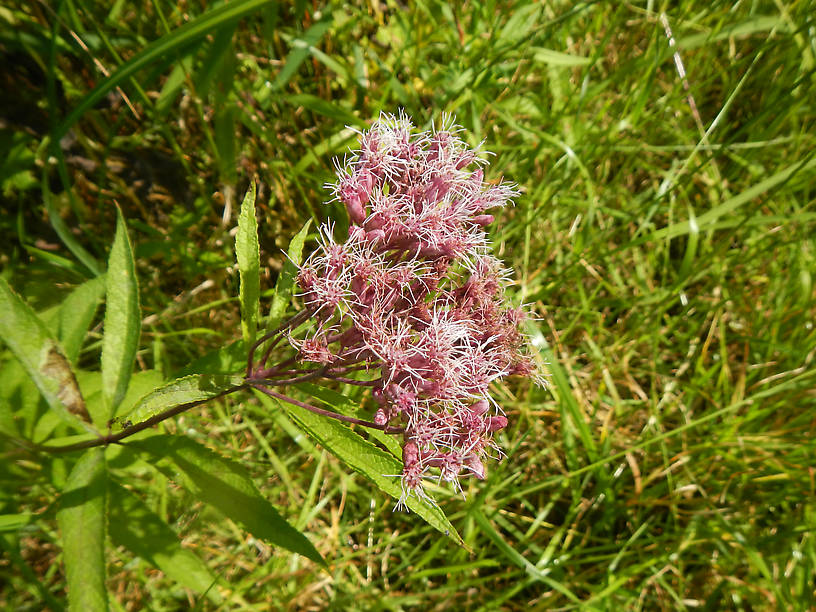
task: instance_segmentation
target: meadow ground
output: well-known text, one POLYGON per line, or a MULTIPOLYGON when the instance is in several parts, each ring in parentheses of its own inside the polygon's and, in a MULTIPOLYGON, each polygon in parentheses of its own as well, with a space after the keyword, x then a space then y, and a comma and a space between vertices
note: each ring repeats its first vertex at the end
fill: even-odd
MULTIPOLYGON (((316 546, 330 565, 327 571, 298 555, 270 547, 159 477, 141 482, 141 497, 220 578, 225 609, 391 609, 805 610, 816 608, 816 442, 816 338, 813 278, 816 267, 816 6, 811 2, 436 2, 234 3, 253 12, 185 40, 177 28, 204 13, 201 3, 138 3, 13 2, 0 10, 0 212, 1 275, 39 312, 48 313, 72 288, 98 273, 110 246, 119 202, 133 240, 143 313, 136 379, 147 385, 171 377, 196 358, 241 337, 232 233, 238 205, 251 179, 257 179, 265 309, 288 243, 308 218, 348 223, 322 186, 333 177, 332 159, 354 147, 356 134, 381 112, 407 111, 422 128, 452 112, 468 140, 495 153, 487 178, 515 181, 522 191, 514 207, 498 211, 490 231, 498 255, 516 271, 511 299, 531 304, 538 317, 527 328, 548 373, 547 389, 514 379, 494 390, 511 422, 499 439, 508 456, 458 496, 439 488, 435 497, 465 541, 461 547, 412 514, 392 513, 393 501, 302 434, 284 413, 244 396, 213 403, 165 424, 166 430, 193 437, 248 467, 265 497, 316 546), (154 41, 161 41, 140 65, 124 64, 154 41)), ((4 443, 0 515, 35 514, 23 529, 1 523, 0 608, 60 609, 66 588, 53 505, 58 468, 4 443)), ((124 548, 109 545, 107 582, 114 609, 216 608, 124 548)), ((99 368, 101 309, 79 354, 79 365, 90 372, 99 368)), ((11 419, 23 399, 0 389, 0 413, 11 419)))

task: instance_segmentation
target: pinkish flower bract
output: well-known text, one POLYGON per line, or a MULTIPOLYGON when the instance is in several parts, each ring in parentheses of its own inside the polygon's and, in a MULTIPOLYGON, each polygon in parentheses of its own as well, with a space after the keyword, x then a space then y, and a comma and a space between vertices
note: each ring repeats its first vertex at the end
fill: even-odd
POLYGON ((346 241, 336 243, 331 225, 322 226, 319 247, 300 268, 298 280, 305 307, 318 324, 306 338, 289 337, 301 360, 322 365, 326 378, 364 369, 368 380, 342 379, 371 386, 377 408, 372 422, 387 431, 399 431, 403 437, 403 495, 425 495, 421 484, 426 477, 448 482, 460 491, 459 477, 470 475, 483 479, 486 475, 485 458, 502 456, 492 436, 509 422, 489 393, 489 384, 510 374, 536 375, 520 326, 525 312, 510 305, 503 294, 510 274, 492 254, 484 227, 494 220, 487 210, 506 205, 518 193, 513 184, 484 181, 485 154, 478 147, 472 150, 458 134, 460 130, 449 121, 430 131, 417 131, 407 116, 382 115, 370 129, 359 134, 359 149, 337 165, 337 181, 327 186, 346 209, 351 223, 346 241))

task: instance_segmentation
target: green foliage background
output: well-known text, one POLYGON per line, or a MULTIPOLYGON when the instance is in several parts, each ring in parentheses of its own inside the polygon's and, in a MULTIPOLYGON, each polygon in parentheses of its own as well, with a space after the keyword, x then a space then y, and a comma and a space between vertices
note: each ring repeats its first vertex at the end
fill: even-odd
MULTIPOLYGON (((262 494, 289 523, 306 534, 328 564, 327 568, 256 538, 153 470, 132 475, 139 488, 108 489, 107 521, 116 524, 137 516, 158 516, 153 535, 180 537, 197 591, 161 568, 156 551, 140 550, 126 530, 110 531, 106 552, 108 604, 115 609, 573 609, 813 609, 816 573, 814 445, 816 329, 813 286, 816 164, 816 7, 809 1, 739 2, 314 2, 66 2, 13 2, 0 8, 0 252, 3 278, 59 333, 69 360, 93 375, 77 380, 84 394, 127 406, 168 378, 190 373, 189 363, 242 337, 234 233, 241 198, 255 179, 261 260, 260 312, 267 316, 288 243, 308 219, 348 223, 341 207, 325 204, 333 159, 355 145, 355 134, 381 111, 406 110, 422 128, 452 112, 470 140, 496 153, 488 178, 516 181, 523 190, 514 208, 499 211, 491 231, 498 255, 517 271, 513 299, 531 304, 538 316, 528 329, 550 374, 548 390, 518 380, 494 389, 512 424, 500 438, 508 456, 458 498, 440 489, 437 500, 465 542, 461 547, 412 514, 392 513, 393 501, 311 441, 279 407, 235 394, 163 424, 164 433, 188 437, 243 465, 262 494), (117 204, 131 236, 142 316, 140 338, 130 357, 102 340, 104 289, 92 283, 116 256, 117 204), (108 383, 129 375, 129 358, 136 362, 128 393, 108 383), (87 337, 63 336, 86 320, 87 337)), ((93 479, 92 455, 74 472, 77 456, 46 459, 0 438, 0 608, 60 610, 67 600, 62 549, 71 510, 58 506, 59 490, 93 479)), ((9 351, 0 348, 0 431, 35 431, 38 443, 60 428, 9 351)), ((119 470, 116 453, 106 452, 109 470, 119 470)))

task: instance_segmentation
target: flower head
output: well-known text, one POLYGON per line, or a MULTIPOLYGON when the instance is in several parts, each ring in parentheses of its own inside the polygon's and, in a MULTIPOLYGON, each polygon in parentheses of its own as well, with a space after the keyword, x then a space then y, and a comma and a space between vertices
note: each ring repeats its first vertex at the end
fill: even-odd
POLYGON ((294 342, 301 360, 323 363, 330 372, 342 372, 362 365, 379 375, 371 383, 378 408, 373 420, 378 426, 394 425, 404 430, 402 483, 405 494, 423 495, 422 479, 434 477, 459 489, 460 476, 486 477, 485 457, 501 454, 492 436, 509 422, 489 393, 490 383, 512 373, 532 374, 535 370, 520 326, 525 312, 508 304, 503 292, 510 274, 492 254, 484 227, 494 219, 487 211, 507 204, 517 193, 513 184, 484 181, 485 156, 479 147, 472 149, 459 137, 459 129, 448 120, 429 132, 417 131, 408 117, 383 114, 370 130, 359 134, 359 149, 338 165, 337 181, 327 186, 348 211, 351 224, 348 237, 341 245, 332 239, 332 227, 323 227, 320 246, 301 267, 298 280, 306 306, 321 323, 314 337, 294 342))

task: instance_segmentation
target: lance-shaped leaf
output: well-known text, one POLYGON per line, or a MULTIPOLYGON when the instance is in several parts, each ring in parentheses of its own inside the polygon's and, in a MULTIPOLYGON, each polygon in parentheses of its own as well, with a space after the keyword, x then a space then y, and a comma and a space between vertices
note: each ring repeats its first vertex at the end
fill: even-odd
POLYGON ((90 420, 72 368, 62 349, 38 316, 18 295, 13 292, 4 279, 0 277, 0 339, 6 343, 53 410, 71 424, 95 433, 94 429, 89 425, 90 420))
POLYGON ((246 367, 247 349, 243 340, 238 340, 226 346, 214 350, 196 359, 177 372, 174 376, 181 377, 193 374, 231 374, 244 371, 246 367))
POLYGON ((212 505, 228 517, 244 527, 257 538, 299 554, 325 566, 325 561, 307 538, 283 519, 277 511, 261 494, 243 467, 188 438, 165 435, 156 435, 130 443, 133 448, 153 456, 151 463, 170 479, 187 489, 193 496, 212 505))
POLYGON ((138 346, 141 327, 138 287, 132 249, 121 211, 117 209, 117 222, 115 238, 109 257, 106 281, 107 293, 101 363, 103 393, 110 418, 125 395, 132 371, 138 346))
POLYGON ((287 254, 287 258, 277 280, 274 296, 267 325, 269 329, 275 329, 282 321, 292 295, 295 280, 302 257, 303 248, 311 222, 310 218, 290 243, 287 254))
MULTIPOLYGON (((365 439, 345 425, 334 419, 318 415, 300 407, 281 402, 280 404, 302 429, 323 447, 349 466, 367 478, 385 493, 397 499, 403 496, 399 476, 402 472, 402 463, 392 455, 384 451, 365 439)), ((404 501, 406 505, 430 525, 461 544, 462 539, 440 508, 427 500, 411 496, 404 501)), ((255 392, 261 401, 270 407, 274 405, 273 400, 260 392, 255 392)))
POLYGON ((141 398, 127 415, 120 416, 116 420, 124 426, 137 425, 171 409, 193 403, 206 401, 241 387, 243 383, 243 377, 239 376, 204 374, 192 375, 177 379, 158 388, 141 398))
POLYGON ((108 531, 114 544, 123 546, 165 573, 167 577, 201 595, 205 595, 214 603, 219 604, 223 598, 215 587, 216 579, 207 566, 192 550, 182 547, 174 530, 149 508, 135 495, 120 485, 110 481, 109 486, 109 496, 108 531))
POLYGON ((79 612, 93 612, 107 610, 107 592, 105 584, 105 515, 107 476, 104 448, 97 448, 86 451, 75 465, 68 478, 59 503, 57 518, 62 535, 63 551, 70 609, 79 612))
POLYGON ((255 209, 256 187, 253 180, 250 189, 246 194, 242 203, 238 221, 238 230, 236 236, 235 246, 240 278, 240 287, 239 291, 243 339, 248 345, 254 342, 258 324, 260 293, 260 263, 259 244, 257 232, 258 228, 255 209))
MULTIPOLYGON (((362 419, 369 419, 370 415, 361 404, 359 400, 355 400, 335 390, 310 383, 299 383, 298 388, 325 404, 332 410, 341 414, 362 419)), ((374 439, 384 446, 391 454, 398 458, 402 456, 402 448, 400 442, 395 436, 376 429, 370 429, 366 432, 370 439, 374 439)))
POLYGON ((75 364, 98 306, 105 293, 105 276, 100 276, 81 284, 68 295, 60 306, 59 311, 59 336, 67 358, 71 363, 75 364))

